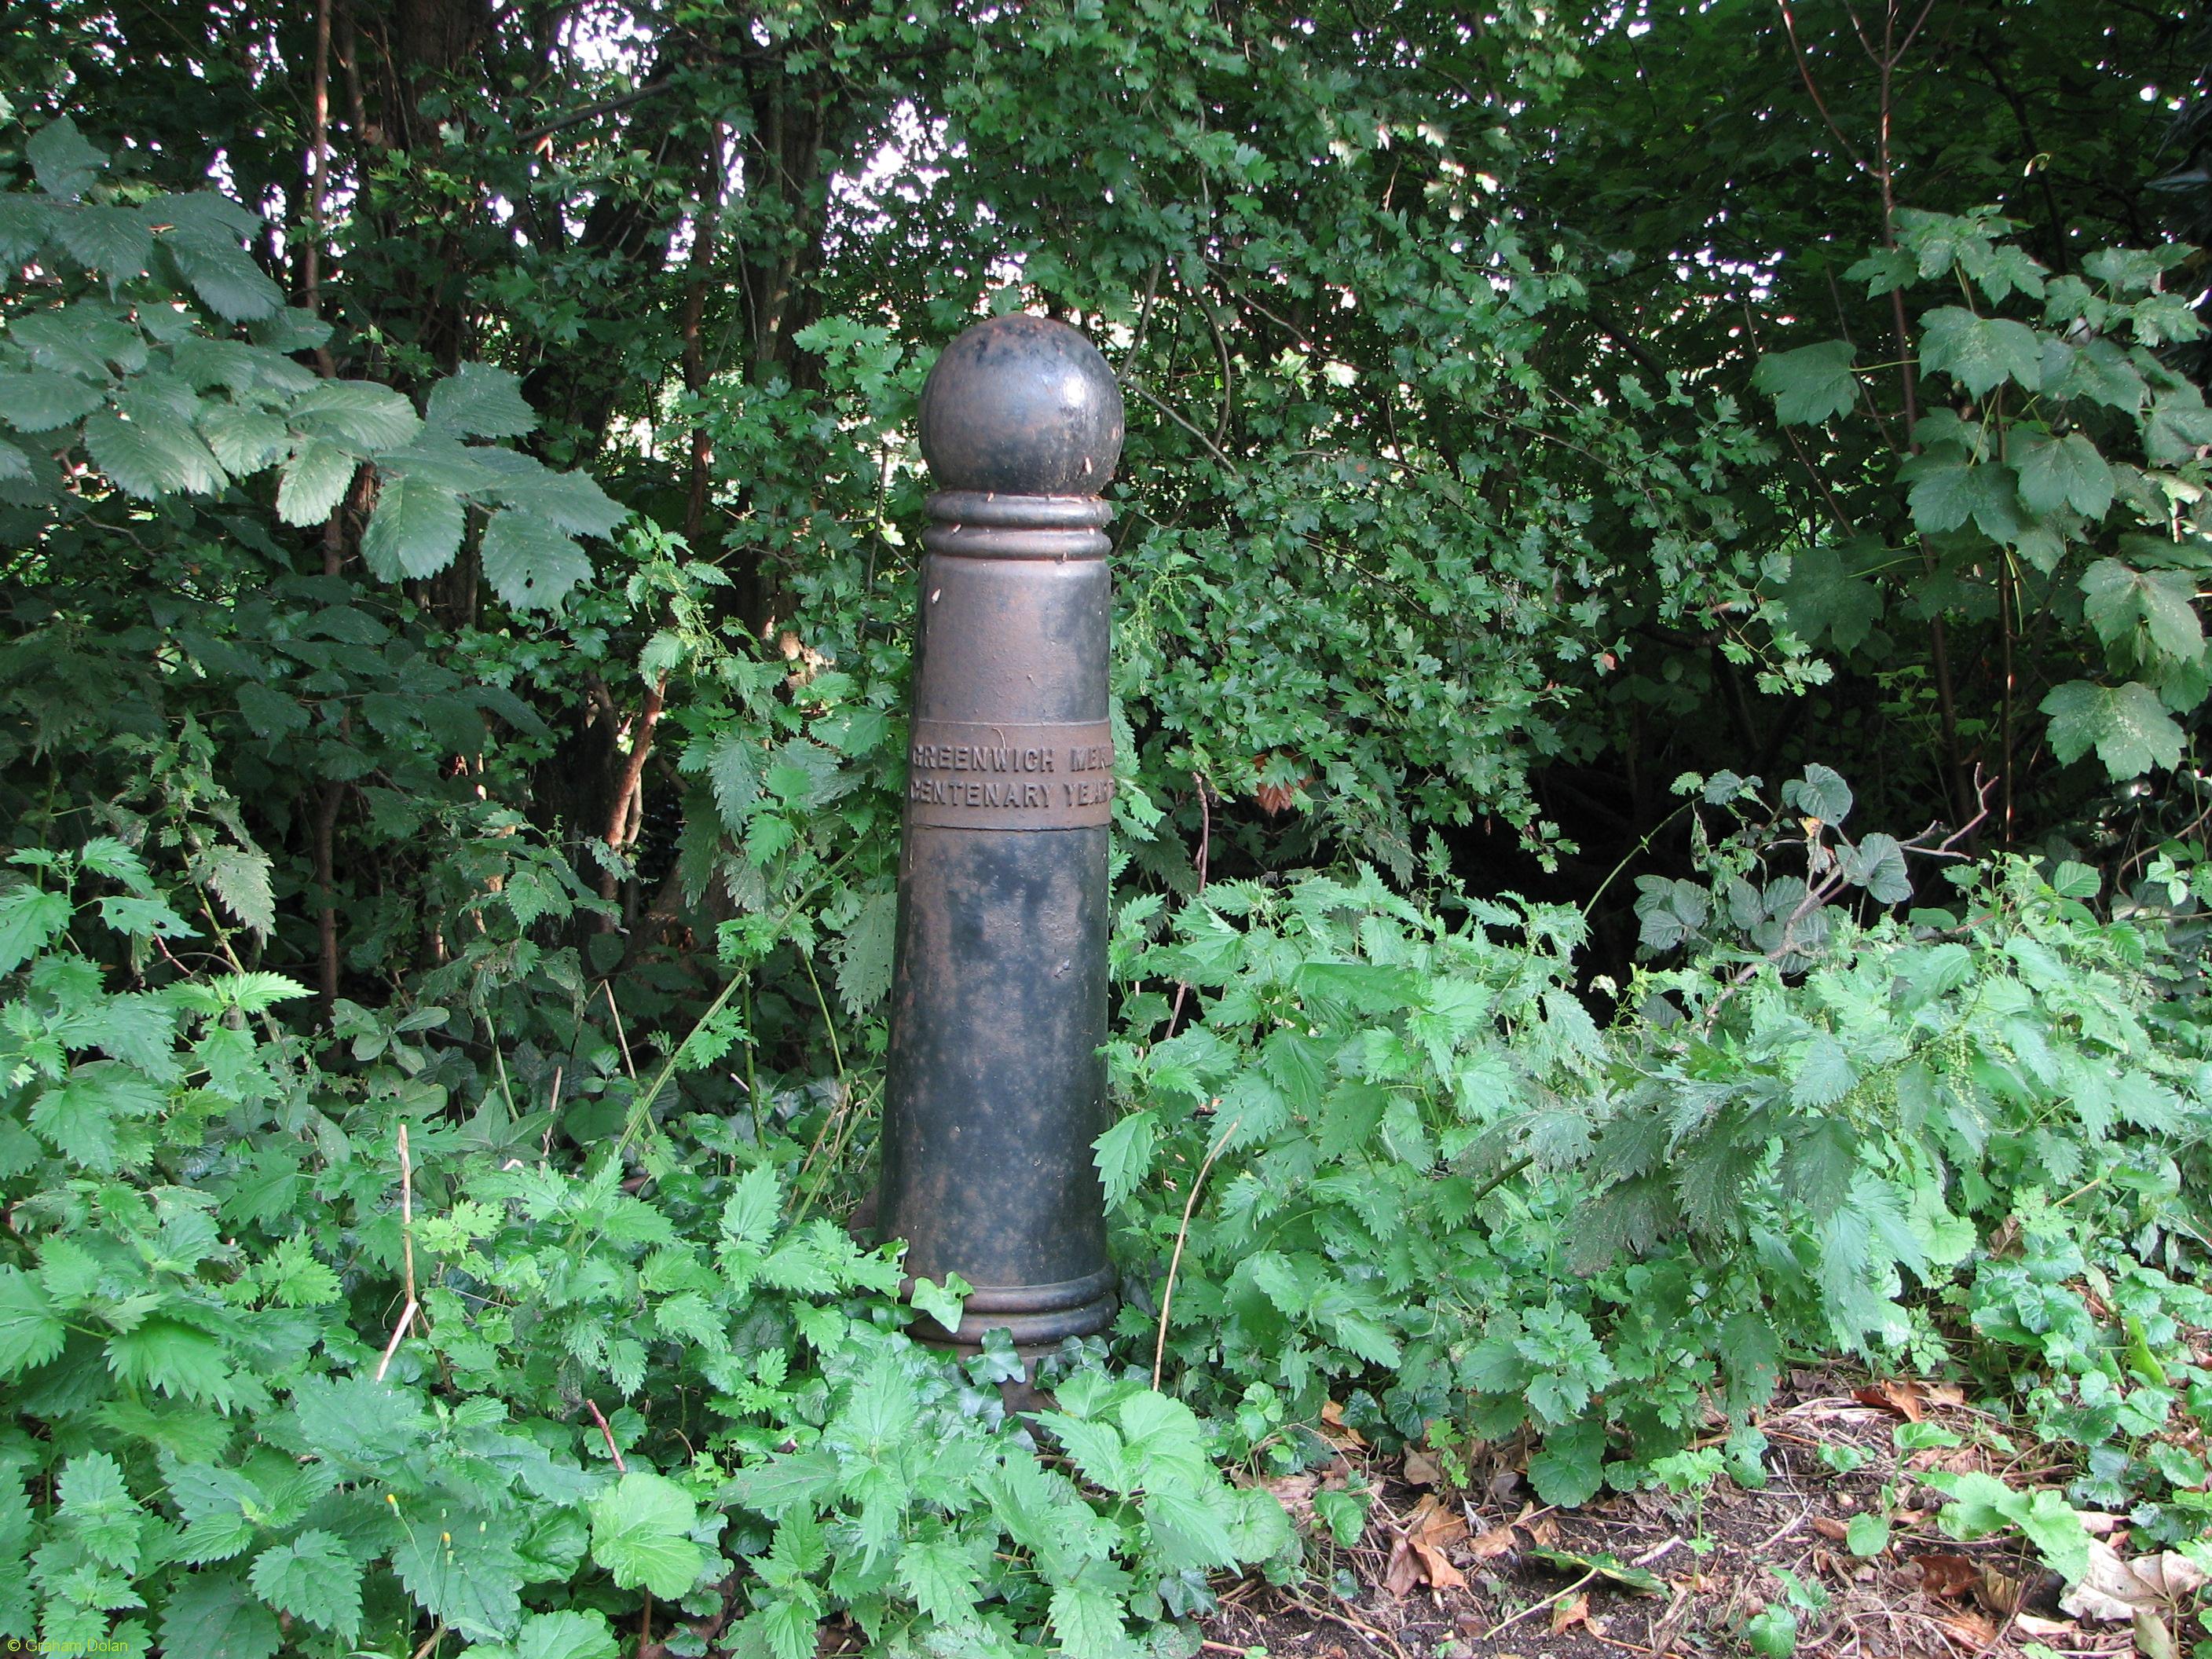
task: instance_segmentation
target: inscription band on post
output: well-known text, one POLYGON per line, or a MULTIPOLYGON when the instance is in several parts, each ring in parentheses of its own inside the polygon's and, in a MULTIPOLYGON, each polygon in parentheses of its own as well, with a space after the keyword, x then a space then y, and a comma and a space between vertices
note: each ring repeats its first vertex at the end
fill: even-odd
POLYGON ((1039 830, 1105 826, 1111 819, 1114 753, 1110 723, 981 723, 921 719, 914 721, 909 744, 908 808, 911 823, 949 828, 1039 830))

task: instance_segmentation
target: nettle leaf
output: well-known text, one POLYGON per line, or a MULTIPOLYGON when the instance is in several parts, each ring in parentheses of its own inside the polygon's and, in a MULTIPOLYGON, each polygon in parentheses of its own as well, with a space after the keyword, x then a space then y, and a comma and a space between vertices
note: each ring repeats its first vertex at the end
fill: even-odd
POLYGON ((99 406, 105 398, 102 388, 76 376, 40 368, 25 371, 0 373, 0 417, 21 433, 40 434, 75 422, 99 406))
POLYGON ((67 896, 26 885, 0 894, 0 973, 9 972, 42 950, 67 927, 74 910, 67 896))
POLYGON ((1119 1206, 1134 1192, 1148 1172, 1158 1135, 1158 1120, 1154 1112, 1145 1110, 1127 1115, 1097 1139, 1094 1160, 1104 1185, 1109 1208, 1119 1206))
POLYGON ((849 1012, 859 1015, 886 996, 890 985, 897 903, 896 890, 886 890, 870 896, 834 947, 840 999, 849 1012))
POLYGON ((592 575, 592 562, 575 541, 550 520, 520 508, 505 507, 494 514, 485 528, 479 553, 484 575, 502 600, 519 609, 555 610, 571 589, 592 575))
POLYGON ((164 1604, 161 1625, 161 1646, 166 1659, 266 1659, 276 1651, 283 1639, 276 1615, 252 1595, 242 1573, 229 1571, 189 1572, 175 1581, 164 1604))
POLYGON ((2158 654, 2192 661, 2202 654, 2205 640, 2195 607, 2196 584, 2188 573, 2173 570, 2136 571, 2115 558, 2103 558, 2093 564, 2081 580, 2086 616, 2106 646, 2133 641, 2139 626, 2158 654))
POLYGON ((360 464, 355 454, 337 444, 311 439, 298 447, 284 467, 277 496, 277 514, 285 523, 304 526, 323 524, 343 499, 360 464))
POLYGON ((1847 341, 1831 341, 1761 357, 1753 375, 1754 386, 1775 399, 1777 418, 1784 423, 1816 424, 1832 416, 1848 412, 1856 402, 1857 386, 1850 368, 1856 352, 1847 341))
POLYGON ((0 1377, 6 1377, 45 1363, 62 1349, 68 1328, 34 1277, 15 1267, 0 1267, 0 1377))
POLYGON ((361 1625, 362 1569, 335 1535, 312 1528, 290 1540, 265 1549, 254 1562, 249 1577, 252 1589, 262 1599, 282 1612, 305 1620, 350 1642, 361 1625))
POLYGON ((451 1510, 412 1516, 407 1537, 392 1553, 392 1565, 410 1592, 422 1607, 467 1638, 501 1639, 516 1628, 520 1614, 520 1590, 527 1568, 511 1544, 514 1531, 510 1512, 481 1513, 472 1510, 451 1510))
POLYGON ((434 575, 449 567, 459 550, 465 528, 465 511, 456 495, 424 480, 401 474, 383 477, 376 506, 362 538, 362 554, 371 572, 382 580, 418 580, 434 575))
POLYGON ((2039 703, 2040 711, 2051 718, 2049 733, 2054 755, 2064 764, 2080 758, 2094 748, 2115 781, 2136 777, 2155 768, 2169 769, 2179 763, 2184 736, 2154 689, 2137 681, 2111 688, 2081 680, 2056 687, 2039 703))
POLYGON ((198 862, 210 889, 232 915, 255 932, 265 935, 274 930, 276 917, 271 860, 263 853, 230 846, 221 846, 198 862))
POLYGON ((52 196, 69 201, 78 198, 107 165, 109 156, 84 139, 71 118, 65 114, 45 125, 25 143, 23 149, 40 187, 52 196))
POLYGON ((705 1552, 688 1535, 696 1522, 696 1505, 684 1490, 659 1474, 634 1469, 591 1502, 592 1558, 623 1588, 643 1587, 665 1601, 687 1595, 706 1564, 705 1552))
POLYGON ((1925 313, 1922 319, 1923 331, 1920 349, 1920 364, 1923 374, 1948 372, 1978 399, 2007 379, 2030 391, 2041 385, 2041 349, 2034 331, 2015 319, 1980 318, 1961 307, 1946 307, 1925 313))
POLYGON ((2048 514, 2065 504, 2093 522, 2101 520, 2112 501, 2114 490, 2112 470, 2087 436, 2077 432, 2057 439, 2039 433, 2014 437, 2009 454, 2016 472, 2021 501, 2033 514, 2048 514))
POLYGON ((537 418, 522 395, 520 377, 507 370, 480 362, 463 362, 453 375, 434 386, 428 401, 426 420, 430 428, 453 435, 489 438, 520 438, 536 429, 537 418))
POLYGON ((389 387, 366 381, 323 381, 295 400, 288 415, 295 429, 367 453, 400 447, 416 436, 422 423, 407 399, 389 387))

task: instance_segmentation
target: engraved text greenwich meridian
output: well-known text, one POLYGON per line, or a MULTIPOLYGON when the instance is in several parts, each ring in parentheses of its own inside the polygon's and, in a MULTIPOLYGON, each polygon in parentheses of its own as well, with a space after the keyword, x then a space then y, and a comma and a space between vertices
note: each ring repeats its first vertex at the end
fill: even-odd
POLYGON ((1114 752, 1109 723, 984 723, 916 720, 909 744, 908 816, 913 823, 980 829, 1039 830, 1103 826, 1109 822, 1114 752))

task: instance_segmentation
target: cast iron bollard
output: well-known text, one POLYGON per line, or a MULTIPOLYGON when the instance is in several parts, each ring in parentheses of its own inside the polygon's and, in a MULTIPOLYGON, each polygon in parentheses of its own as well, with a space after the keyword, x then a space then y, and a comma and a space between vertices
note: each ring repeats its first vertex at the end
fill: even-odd
POLYGON ((1109 507, 1100 496, 1120 457, 1124 409, 1111 369, 1080 333, 1060 323, 1014 313, 970 327, 946 349, 925 383, 920 441, 936 484, 922 561, 877 1229, 908 1242, 907 1272, 939 1281, 956 1272, 975 1287, 957 1331, 919 1321, 918 1336, 971 1350, 997 1328, 1032 1353, 1108 1325, 1116 1304, 1092 1143, 1104 1126, 1109 849, 1113 750, 1109 718, 1109 507))

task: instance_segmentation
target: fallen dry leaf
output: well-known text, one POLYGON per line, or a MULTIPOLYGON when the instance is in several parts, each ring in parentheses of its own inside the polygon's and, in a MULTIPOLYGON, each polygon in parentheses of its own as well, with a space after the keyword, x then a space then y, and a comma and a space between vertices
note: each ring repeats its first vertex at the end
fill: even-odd
POLYGON ((1848 1534, 1847 1523, 1835 1518, 1823 1516, 1814 1517, 1811 1522, 1812 1528, 1822 1537, 1835 1542, 1844 1541, 1848 1534))
POLYGON ((1974 1588, 1975 1596, 1985 1608, 2002 1618, 2008 1617, 2015 1613, 2027 1588, 2027 1581, 2008 1576, 1993 1566, 1983 1565, 1979 1581, 1974 1588))
POLYGON ((1970 1652, 1978 1653, 1993 1645, 1997 1638, 1997 1628, 1989 1617, 1977 1612, 1967 1611, 1937 1617, 1934 1622, 1955 1643, 1970 1652))
POLYGON ((1954 1597, 1973 1592, 1981 1583, 1982 1570, 1978 1561, 1957 1553, 1931 1553, 1916 1556, 1908 1562, 1899 1575, 1917 1583, 1921 1591, 1932 1596, 1954 1597))
POLYGON ((2137 1611, 2173 1607, 2206 1583, 2206 1574, 2186 1558, 2172 1552, 2125 1560, 2108 1544, 2094 1538, 2089 1545, 2089 1567, 2081 1581, 2059 1599, 2062 1610, 2078 1618, 2100 1622, 2132 1621, 2137 1611))
POLYGON ((2054 1620, 2021 1612, 2014 1616, 2014 1626, 2019 1632, 2035 1640, 2054 1643, 2077 1634, 2077 1627, 2072 1621, 2054 1620))
POLYGON ((1404 1462, 1402 1478, 1410 1486, 1419 1486, 1437 1485, 1443 1479, 1442 1472, 1433 1460, 1424 1451, 1413 1450, 1407 1454, 1404 1462))
POLYGON ((1517 1547, 1513 1522, 1509 1522, 1478 1534, 1472 1539, 1469 1548, 1473 1559, 1479 1563, 1492 1560, 1511 1553, 1517 1547))
POLYGON ((2132 1623, 2135 1646, 2143 1659, 2177 1659, 2173 1637, 2164 1620, 2154 1611, 2147 1607, 2136 1608, 2132 1623))
POLYGON ((1559 1635, 1577 1624, 1587 1621, 1589 1614, 1589 1597, 1584 1593, 1554 1606, 1551 1615, 1550 1626, 1552 1635, 1559 1635))
POLYGON ((1345 1424, 1343 1406, 1331 1400, 1323 1405, 1320 1415, 1323 1429, 1323 1437, 1334 1445, 1365 1446, 1367 1443, 1360 1431, 1345 1424))
POLYGON ((2086 1531, 2095 1536, 2106 1536, 2126 1524, 2126 1517, 2101 1511, 2076 1510, 2075 1515, 2086 1531))
POLYGON ((1922 1421, 1924 1413, 1920 1386, 1911 1379, 1899 1378, 1855 1389, 1852 1397, 1864 1406, 1887 1409, 1913 1422, 1922 1421))
POLYGON ((1444 1554, 1447 1547, 1466 1538, 1469 1529, 1462 1516, 1444 1507, 1434 1494, 1425 1494, 1395 1540, 1384 1577, 1384 1587, 1395 1596, 1401 1596, 1423 1582, 1436 1590, 1465 1589, 1466 1578, 1444 1554))

